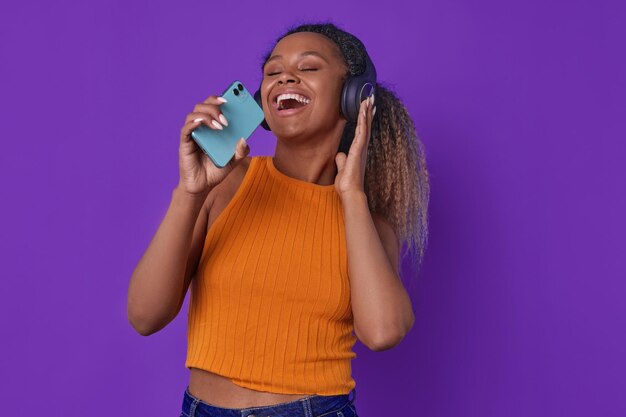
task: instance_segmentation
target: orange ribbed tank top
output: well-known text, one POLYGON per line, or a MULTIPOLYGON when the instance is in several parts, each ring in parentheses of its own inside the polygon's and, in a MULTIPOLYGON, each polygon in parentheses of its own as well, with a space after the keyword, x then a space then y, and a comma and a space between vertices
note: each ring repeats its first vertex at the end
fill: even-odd
POLYGON ((351 375, 351 360, 357 355, 351 350, 356 340, 353 326, 342 203, 333 185, 323 186, 292 178, 277 170, 271 156, 257 156, 252 158, 244 179, 232 199, 211 226, 207 234, 197 274, 191 285, 188 318, 188 345, 185 366, 207 370, 229 378, 235 384, 255 390, 289 394, 314 394, 325 395, 348 394, 356 384, 351 375))

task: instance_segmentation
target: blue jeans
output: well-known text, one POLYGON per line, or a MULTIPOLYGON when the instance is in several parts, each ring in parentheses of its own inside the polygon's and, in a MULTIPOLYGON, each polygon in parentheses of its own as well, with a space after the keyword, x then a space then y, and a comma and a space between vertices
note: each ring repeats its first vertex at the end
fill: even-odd
POLYGON ((286 402, 267 406, 244 408, 224 408, 209 404, 192 395, 189 391, 189 386, 186 387, 180 417, 323 417, 358 417, 355 409, 356 389, 352 390, 353 398, 349 400, 349 394, 327 396, 313 395, 290 402, 286 402))

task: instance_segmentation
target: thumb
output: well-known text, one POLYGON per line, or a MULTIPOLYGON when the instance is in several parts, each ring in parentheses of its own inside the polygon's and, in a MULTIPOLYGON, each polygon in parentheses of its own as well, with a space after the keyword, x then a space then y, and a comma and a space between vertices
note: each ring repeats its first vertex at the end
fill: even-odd
POLYGON ((230 160, 227 165, 230 170, 234 169, 236 165, 248 155, 249 151, 249 146, 245 140, 246 139, 241 138, 237 143, 234 156, 230 160))
POLYGON ((248 144, 246 140, 242 138, 241 138, 237 144, 236 148, 235 157, 236 160, 240 160, 242 159, 249 154, 250 149, 248 144))
POLYGON ((345 153, 341 152, 340 152, 336 155, 335 159, 338 170, 338 172, 341 172, 345 166, 346 161, 347 157, 345 153))

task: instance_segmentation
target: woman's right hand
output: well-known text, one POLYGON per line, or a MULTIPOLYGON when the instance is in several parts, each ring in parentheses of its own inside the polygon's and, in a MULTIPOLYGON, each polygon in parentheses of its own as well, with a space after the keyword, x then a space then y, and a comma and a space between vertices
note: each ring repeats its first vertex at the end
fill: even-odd
POLYGON ((238 142, 234 156, 225 167, 221 168, 215 166, 211 160, 191 137, 191 131, 201 124, 204 124, 210 128, 216 130, 220 129, 223 125, 227 126, 228 122, 221 112, 219 107, 225 100, 217 96, 209 96, 205 101, 196 105, 192 112, 188 114, 181 130, 179 153, 179 170, 180 178, 178 187, 189 194, 198 195, 205 194, 222 181, 232 170, 238 164, 249 154, 249 147, 246 141, 242 138, 238 142))

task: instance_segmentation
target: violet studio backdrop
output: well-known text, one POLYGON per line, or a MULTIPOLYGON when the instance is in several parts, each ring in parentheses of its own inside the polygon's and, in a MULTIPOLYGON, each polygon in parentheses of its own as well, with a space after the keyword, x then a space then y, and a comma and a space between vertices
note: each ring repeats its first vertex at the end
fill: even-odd
MULTIPOLYGON (((353 371, 357 384, 357 407, 360 416, 626 416, 624 339, 626 274, 624 257, 626 68, 624 51, 624 2, 558 1, 478 1, 336 2, 173 2, 132 0, 101 2, 4 1, 0 7, 0 178, 2 182, 0 328, 0 416, 176 416, 189 375, 185 367, 187 299, 178 317, 167 328, 147 338, 136 334, 126 319, 126 300, 129 278, 165 213, 178 176, 178 139, 184 116, 207 95, 217 94, 236 77, 253 89, 260 82, 260 57, 290 24, 328 19, 359 37, 368 48, 381 79, 396 91, 408 108, 425 147, 431 183, 430 240, 421 272, 404 263, 416 316, 415 325, 402 343, 388 352, 371 352, 357 341, 353 371)), ((249 141, 252 155, 272 155, 275 143, 271 134, 259 128, 249 141)))

